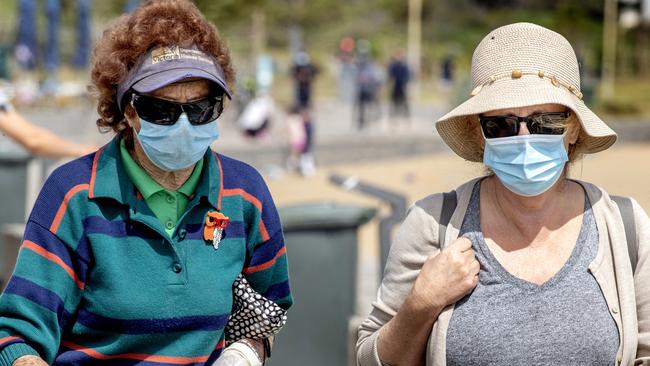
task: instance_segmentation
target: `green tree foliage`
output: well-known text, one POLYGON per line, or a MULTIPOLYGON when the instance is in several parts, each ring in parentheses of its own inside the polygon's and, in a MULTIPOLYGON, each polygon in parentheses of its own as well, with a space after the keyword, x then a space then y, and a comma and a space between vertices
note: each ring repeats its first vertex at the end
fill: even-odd
MULTIPOLYGON (((270 47, 286 48, 288 26, 297 26, 303 29, 306 46, 313 52, 333 52, 341 37, 347 36, 369 39, 376 54, 385 59, 396 48, 405 46, 408 16, 408 0, 349 0, 344 2, 332 0, 196 0, 197 5, 214 21, 229 39, 234 39, 236 44, 246 44, 246 37, 250 36, 251 13, 256 10, 263 11, 266 16, 267 32, 270 47)), ((423 0, 423 65, 425 73, 435 72, 432 67, 449 54, 457 59, 460 65, 467 64, 475 46, 489 30, 508 23, 520 21, 533 22, 553 29, 567 36, 577 50, 582 62, 592 71, 598 69, 600 61, 603 8, 602 1, 584 0, 423 0)))
MULTIPOLYGON (((228 40, 233 51, 245 54, 250 51, 252 12, 262 11, 266 19, 266 35, 270 49, 287 50, 288 27, 299 27, 303 32, 306 47, 313 53, 331 53, 335 51, 340 39, 345 36, 369 39, 377 55, 385 59, 395 48, 405 47, 409 0, 193 0, 212 22, 213 21, 228 40)), ((423 0, 423 64, 425 68, 438 62, 447 55, 455 55, 461 63, 468 61, 475 46, 488 31, 501 25, 517 21, 530 21, 553 29, 567 36, 577 50, 581 58, 590 70, 598 70, 601 48, 603 1, 588 0, 423 0)), ((121 14, 127 0, 93 1, 93 17, 99 25, 121 14)), ((0 8, 7 15, 15 15, 6 7, 15 8, 18 0, 2 0, 0 8)), ((62 0, 67 13, 73 14, 74 0, 62 0)), ((65 16, 66 28, 74 28, 73 16, 65 16)))

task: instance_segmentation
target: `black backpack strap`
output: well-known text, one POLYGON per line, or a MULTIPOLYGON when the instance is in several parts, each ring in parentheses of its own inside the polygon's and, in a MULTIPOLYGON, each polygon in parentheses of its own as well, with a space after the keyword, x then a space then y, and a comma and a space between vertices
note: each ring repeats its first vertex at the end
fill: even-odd
POLYGON ((628 253, 630 260, 633 274, 635 271, 638 259, 638 248, 636 234, 636 225, 634 215, 632 202, 630 198, 619 196, 610 196, 616 203, 622 216, 627 242, 628 253))
POLYGON ((441 250, 444 246, 445 239, 446 229, 455 210, 457 205, 457 199, 456 190, 451 190, 453 191, 443 193, 443 200, 440 217, 439 223, 438 236, 439 246, 441 250))

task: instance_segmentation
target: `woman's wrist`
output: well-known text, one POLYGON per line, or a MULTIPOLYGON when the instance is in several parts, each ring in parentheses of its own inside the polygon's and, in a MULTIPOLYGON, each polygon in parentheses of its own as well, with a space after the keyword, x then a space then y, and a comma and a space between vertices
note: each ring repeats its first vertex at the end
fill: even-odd
POLYGON ((419 364, 420 357, 424 357, 425 345, 432 327, 443 308, 431 304, 429 301, 425 301, 412 291, 407 297, 395 316, 390 321, 380 328, 376 339, 377 355, 383 365, 410 364, 419 364))
POLYGON ((409 317, 415 320, 424 319, 430 319, 434 315, 434 320, 440 314, 446 305, 437 303, 431 300, 431 296, 422 296, 413 289, 406 298, 400 309, 400 311, 407 313, 409 317))

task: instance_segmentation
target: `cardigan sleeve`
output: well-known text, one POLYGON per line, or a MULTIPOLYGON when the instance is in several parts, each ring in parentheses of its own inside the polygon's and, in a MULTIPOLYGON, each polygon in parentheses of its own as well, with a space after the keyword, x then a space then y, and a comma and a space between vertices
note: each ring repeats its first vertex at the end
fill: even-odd
POLYGON ((638 254, 636 270, 634 274, 634 280, 637 310, 638 330, 638 346, 635 364, 650 365, 650 219, 645 211, 641 207, 636 200, 632 199, 635 215, 635 220, 637 237, 636 240, 638 246, 637 251, 638 254))
POLYGON ((377 339, 380 329, 393 318, 409 293, 424 263, 430 256, 435 255, 439 252, 438 225, 433 215, 438 216, 440 211, 442 195, 438 194, 428 197, 418 202, 410 208, 407 217, 397 231, 391 247, 383 277, 376 299, 373 303, 371 312, 359 328, 357 346, 357 364, 363 366, 382 366, 377 350, 377 339))

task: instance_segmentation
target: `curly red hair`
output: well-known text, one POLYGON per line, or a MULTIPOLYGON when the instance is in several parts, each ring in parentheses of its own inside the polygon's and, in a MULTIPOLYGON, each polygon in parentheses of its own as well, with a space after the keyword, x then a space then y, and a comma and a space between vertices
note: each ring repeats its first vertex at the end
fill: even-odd
POLYGON ((234 81, 234 72, 229 51, 223 40, 219 36, 216 27, 206 19, 197 7, 188 0, 149 0, 132 12, 122 16, 106 29, 94 49, 91 74, 91 88, 99 99, 97 108, 99 115, 97 124, 101 132, 113 131, 118 133, 128 128, 123 112, 119 110, 116 98, 118 85, 143 54, 152 48, 160 46, 183 45, 195 44, 205 52, 212 55, 219 63, 225 74, 226 81, 230 88, 234 81))

